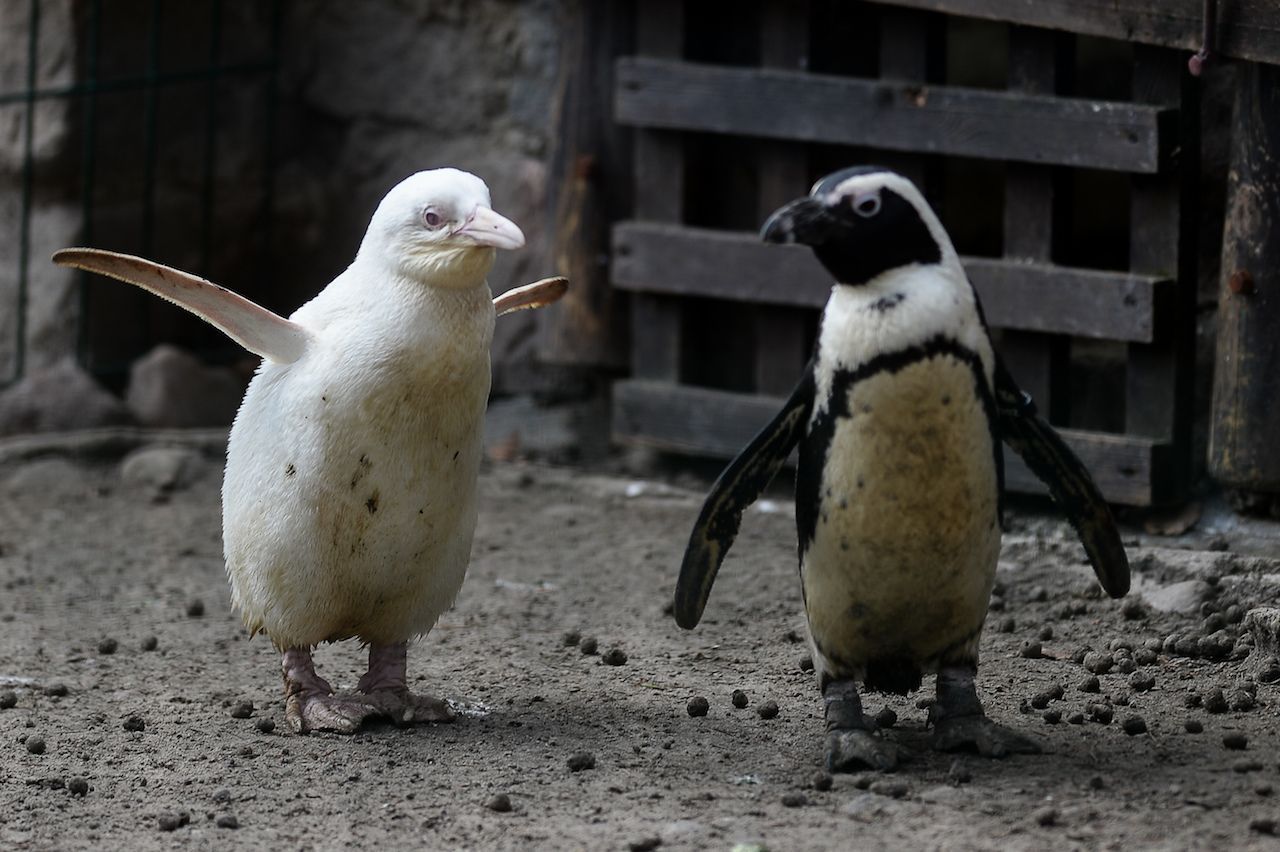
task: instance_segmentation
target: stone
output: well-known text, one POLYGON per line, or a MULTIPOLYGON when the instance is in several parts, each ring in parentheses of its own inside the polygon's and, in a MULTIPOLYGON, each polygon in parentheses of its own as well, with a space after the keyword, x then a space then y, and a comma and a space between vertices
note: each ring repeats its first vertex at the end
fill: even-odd
POLYGON ((134 419, 124 404, 103 388, 69 356, 50 366, 29 371, 26 376, 0 394, 0 437, 28 433, 78 430, 132 424, 134 419))
POLYGON ((128 487, 156 495, 167 494, 184 489, 199 479, 207 468, 198 452, 184 448, 151 446, 138 449, 128 455, 121 464, 121 478, 128 487))
POLYGON ((1144 591, 1141 596, 1154 611, 1187 614, 1198 612, 1201 604, 1212 596, 1212 590, 1208 583, 1199 579, 1192 579, 1144 591))
POLYGON ((125 400, 134 417, 144 426, 162 428, 185 428, 227 426, 232 422, 247 386, 231 368, 208 366, 186 351, 172 345, 159 345, 132 365, 125 400))

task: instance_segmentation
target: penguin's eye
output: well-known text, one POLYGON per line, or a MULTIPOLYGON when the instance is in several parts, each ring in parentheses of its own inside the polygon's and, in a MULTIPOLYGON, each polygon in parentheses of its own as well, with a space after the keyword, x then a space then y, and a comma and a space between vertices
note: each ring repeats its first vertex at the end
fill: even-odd
POLYGON ((432 209, 428 209, 423 212, 422 218, 424 223, 428 228, 435 229, 440 226, 442 219, 438 212, 432 209))
POLYGON ((864 218, 869 218, 873 217, 879 213, 881 208, 881 199, 878 193, 869 193, 863 195, 855 196, 852 202, 852 207, 855 213, 864 218))

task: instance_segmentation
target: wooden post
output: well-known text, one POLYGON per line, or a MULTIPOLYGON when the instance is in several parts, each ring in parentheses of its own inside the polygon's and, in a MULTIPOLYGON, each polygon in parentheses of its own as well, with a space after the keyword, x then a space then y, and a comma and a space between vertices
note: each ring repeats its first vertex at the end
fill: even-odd
POLYGON ((1224 485, 1255 491, 1280 491, 1280 315, 1280 67, 1251 64, 1239 66, 1231 156, 1218 316, 1218 331, 1211 425, 1210 471, 1224 485))
POLYGON ((555 310, 537 312, 538 355, 545 363, 620 368, 627 364, 625 297, 609 286, 607 261, 611 223, 624 217, 631 206, 631 135, 612 121, 613 68, 616 57, 630 52, 633 16, 632 3, 620 0, 604 3, 576 0, 567 4, 557 109, 558 149, 552 160, 556 223, 552 249, 556 272, 570 279, 570 289, 555 310))
POLYGON ((1156 342, 1129 344, 1126 368, 1126 432, 1172 443, 1171 461, 1152 484, 1153 502, 1172 502, 1182 499, 1188 487, 1194 358, 1197 275, 1196 229, 1183 198, 1194 192, 1198 171, 1198 98, 1185 68, 1185 57, 1176 51, 1134 45, 1133 95, 1136 102, 1178 107, 1181 143, 1176 160, 1156 175, 1134 175, 1131 179, 1130 222, 1130 269, 1135 272, 1176 276, 1177 284, 1172 302, 1157 314, 1156 342))
MULTIPOLYGON (((788 396, 807 360, 805 333, 805 310, 762 306, 755 310, 755 389, 757 393, 776 396, 788 396)), ((761 65, 800 71, 807 67, 810 11, 809 0, 767 0, 761 11, 761 65)), ((803 146, 763 140, 759 145, 758 210, 761 222, 777 207, 807 192, 808 188, 806 158, 803 146)))
MULTIPOLYGON (((1004 223, 1004 256, 1010 258, 1043 262, 1050 262, 1053 248, 1054 178, 1049 168, 1029 164, 1007 163, 1006 168, 1004 223)), ((1006 330, 1001 335, 1001 356, 1019 385, 1032 396, 1040 410, 1051 422, 1066 422, 1068 400, 1065 384, 1068 355, 1068 337, 1006 330)), ((1058 35, 1051 31, 1015 26, 1010 28, 1008 86, 1010 90, 1041 94, 1054 94, 1057 74, 1058 35)))
MULTIPOLYGON (((634 155, 635 217, 642 220, 680 222, 683 212, 684 163, 683 140, 675 133, 642 129, 636 133, 634 155)), ((679 299, 637 292, 631 303, 631 370, 632 377, 679 382, 682 342, 682 313, 679 299)), ((636 36, 638 53, 648 56, 678 58, 683 54, 684 0, 647 0, 636 5, 636 36)))

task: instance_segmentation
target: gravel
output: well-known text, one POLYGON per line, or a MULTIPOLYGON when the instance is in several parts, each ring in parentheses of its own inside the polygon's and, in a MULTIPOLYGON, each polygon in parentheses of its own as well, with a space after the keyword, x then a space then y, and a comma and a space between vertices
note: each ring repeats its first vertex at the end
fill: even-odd
POLYGON ((704 696, 695 696, 688 701, 686 708, 688 715, 692 717, 701 717, 706 716, 709 710, 709 702, 704 696))
POLYGON ((122 728, 126 731, 131 732, 141 732, 145 730, 146 726, 145 720, 138 716, 135 715, 127 717, 122 724, 122 728))
POLYGON ((742 689, 735 689, 731 696, 731 702, 734 707, 738 709, 743 709, 747 707, 749 702, 747 694, 742 689))
POLYGON ((627 654, 622 650, 618 648, 610 648, 601 658, 602 663, 611 666, 621 666, 626 664, 628 660, 627 654))
POLYGON ((596 760, 594 754, 584 751, 572 753, 566 762, 568 767, 572 772, 578 772, 595 768, 596 764, 596 760))
POLYGON ((119 644, 117 640, 113 638, 105 638, 100 640, 97 646, 98 652, 103 655, 112 655, 117 651, 119 644))
POLYGON ((1247 748, 1248 744, 1248 738, 1243 733, 1237 732, 1229 732, 1224 734, 1222 740, 1225 747, 1230 750, 1243 750, 1247 748))
POLYGON ((757 711, 758 715, 763 719, 768 720, 775 718, 779 712, 779 707, 775 700, 767 700, 758 706, 757 711))
POLYGON ((242 700, 234 703, 229 712, 230 718, 241 719, 246 719, 252 716, 254 709, 253 702, 248 700, 242 700))
POLYGON ((499 813, 509 813, 512 809, 512 803, 508 794, 504 793, 497 793, 486 801, 485 807, 492 811, 499 813))

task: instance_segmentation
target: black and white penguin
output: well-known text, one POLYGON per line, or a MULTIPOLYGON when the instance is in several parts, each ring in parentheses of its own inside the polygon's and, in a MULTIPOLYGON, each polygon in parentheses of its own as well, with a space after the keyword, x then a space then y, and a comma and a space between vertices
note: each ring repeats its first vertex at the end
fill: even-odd
POLYGON ((1000 441, 1006 441, 1045 483, 1076 529, 1105 591, 1118 598, 1129 590, 1129 565, 1112 516, 1086 469, 1020 391, 993 351, 978 299, 945 230, 917 188, 907 178, 879 167, 856 167, 828 175, 803 197, 774 212, 761 231, 765 242, 808 244, 834 279, 813 358, 783 410, 726 469, 712 488, 690 538, 675 595, 674 618, 685 629, 698 624, 717 571, 737 533, 743 514, 799 444, 796 495, 800 572, 815 669, 825 700, 828 766, 836 772, 863 765, 885 770, 897 764, 897 749, 864 717, 856 683, 866 690, 904 694, 918 688, 925 673, 937 673, 933 745, 940 750, 971 748, 990 756, 1039 751, 1033 741, 986 718, 975 690, 978 647, 1000 552, 1003 474, 1000 441))

